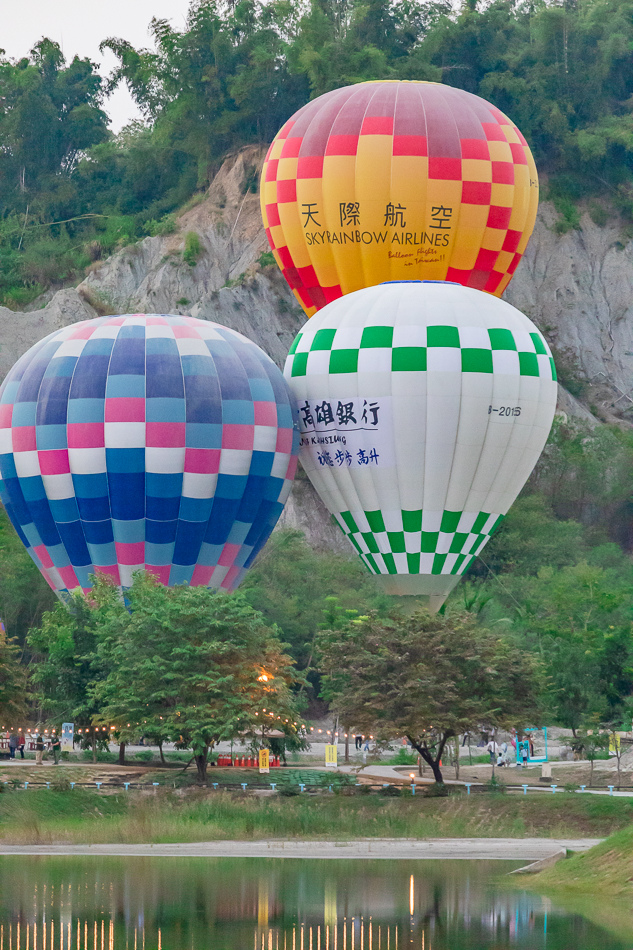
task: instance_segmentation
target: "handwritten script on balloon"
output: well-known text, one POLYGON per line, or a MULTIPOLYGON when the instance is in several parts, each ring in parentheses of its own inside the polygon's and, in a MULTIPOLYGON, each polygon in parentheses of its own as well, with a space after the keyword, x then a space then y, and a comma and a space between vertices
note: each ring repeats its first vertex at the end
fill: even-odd
POLYGON ((369 399, 362 397, 340 398, 304 399, 298 410, 298 419, 301 436, 300 446, 310 449, 319 466, 333 468, 374 466, 392 460, 393 452, 389 435, 391 410, 390 399, 369 399))

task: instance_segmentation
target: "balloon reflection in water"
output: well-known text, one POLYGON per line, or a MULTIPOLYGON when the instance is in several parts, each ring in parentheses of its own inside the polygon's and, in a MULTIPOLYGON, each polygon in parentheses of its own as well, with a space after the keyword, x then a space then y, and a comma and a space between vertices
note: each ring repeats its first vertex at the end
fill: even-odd
POLYGON ((547 933, 551 946, 573 945, 575 950, 622 950, 627 946, 581 916, 565 913, 538 895, 495 889, 492 875, 504 874, 509 868, 498 862, 304 861, 290 859, 132 858, 18 858, 6 856, 0 864, 0 950, 190 950, 376 950, 455 950, 472 950, 512 944, 519 950, 545 950, 547 933))

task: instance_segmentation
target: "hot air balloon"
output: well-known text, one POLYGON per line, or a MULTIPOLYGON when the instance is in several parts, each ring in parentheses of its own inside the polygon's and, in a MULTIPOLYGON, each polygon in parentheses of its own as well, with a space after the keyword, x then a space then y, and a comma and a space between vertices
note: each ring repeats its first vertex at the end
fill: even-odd
POLYGON ((187 583, 234 590, 271 532, 287 499, 295 472, 298 436, 294 427, 292 397, 279 369, 258 346, 239 334, 217 324, 183 316, 133 315, 97 318, 56 331, 29 350, 10 371, 0 391, 0 493, 9 517, 46 581, 63 600, 76 588, 90 590, 92 574, 106 574, 123 590, 131 585, 134 571, 147 569, 166 585, 187 583))
POLYGON ((431 607, 437 610, 498 526, 530 474, 546 442, 555 411, 557 390, 555 367, 546 340, 532 322, 512 306, 488 294, 448 282, 394 282, 362 290, 327 305, 303 327, 293 344, 283 372, 296 397, 301 438, 299 458, 315 489, 370 571, 377 575, 388 593, 426 596, 431 607))
POLYGON ((310 102, 289 119, 271 145, 261 175, 261 208, 267 236, 279 267, 308 317, 339 296, 392 279, 437 279, 453 281, 500 296, 513 275, 533 229, 538 201, 538 178, 531 152, 519 129, 497 108, 475 95, 450 86, 425 82, 378 81, 361 83, 331 91, 310 102))

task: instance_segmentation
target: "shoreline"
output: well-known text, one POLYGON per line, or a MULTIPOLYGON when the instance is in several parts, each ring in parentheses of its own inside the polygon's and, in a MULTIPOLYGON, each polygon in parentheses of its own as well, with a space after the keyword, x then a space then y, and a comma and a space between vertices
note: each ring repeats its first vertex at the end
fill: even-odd
POLYGON ((557 839, 551 838, 445 838, 423 839, 374 839, 344 841, 294 840, 274 839, 255 841, 224 841, 153 844, 94 844, 0 845, 0 858, 15 856, 79 856, 122 857, 286 858, 328 860, 339 859, 405 860, 501 860, 538 861, 551 857, 563 849, 578 852, 585 851, 604 840, 600 838, 557 839))

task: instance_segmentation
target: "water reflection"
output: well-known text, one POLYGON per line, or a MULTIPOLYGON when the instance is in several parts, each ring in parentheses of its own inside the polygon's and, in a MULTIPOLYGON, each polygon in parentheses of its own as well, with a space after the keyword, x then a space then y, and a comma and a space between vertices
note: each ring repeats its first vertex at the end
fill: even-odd
POLYGON ((64 858, 4 858, 0 862, 0 950, 208 950, 449 950, 485 950, 511 947, 520 950, 622 950, 626 945, 580 915, 566 913, 544 897, 506 889, 497 880, 509 867, 499 862, 299 861, 286 859, 64 858))

